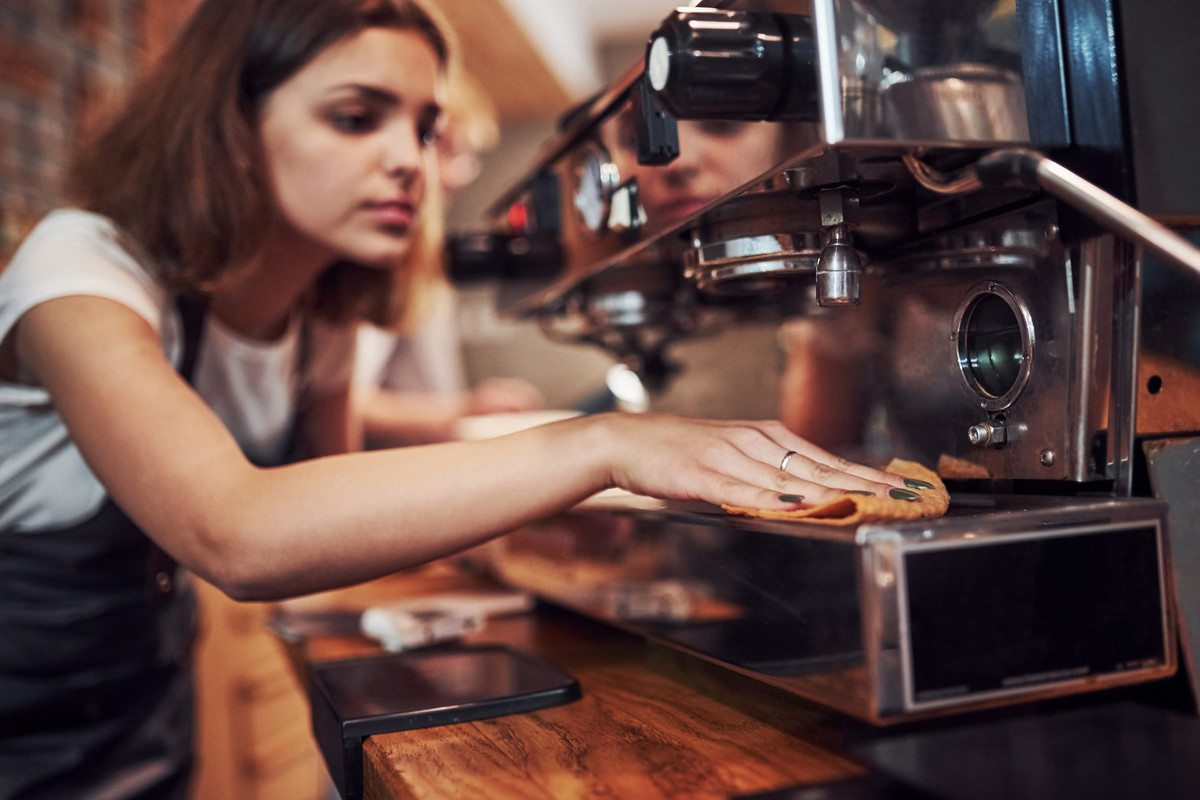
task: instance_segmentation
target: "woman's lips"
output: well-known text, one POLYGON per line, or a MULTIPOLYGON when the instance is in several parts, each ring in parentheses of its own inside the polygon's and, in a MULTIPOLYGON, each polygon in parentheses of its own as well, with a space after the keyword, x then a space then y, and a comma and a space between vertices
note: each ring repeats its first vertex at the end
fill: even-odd
POLYGON ((399 201, 368 204, 367 209, 380 223, 390 226, 405 227, 411 226, 415 215, 415 207, 410 203, 399 201))

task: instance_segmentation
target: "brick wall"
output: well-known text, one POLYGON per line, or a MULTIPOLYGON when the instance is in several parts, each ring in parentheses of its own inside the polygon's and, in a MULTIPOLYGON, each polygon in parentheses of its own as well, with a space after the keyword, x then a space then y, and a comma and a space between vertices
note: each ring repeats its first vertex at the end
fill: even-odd
POLYGON ((195 0, 3 0, 0 4, 0 264, 41 216, 64 203, 63 191, 72 148, 81 131, 121 97, 135 77, 162 51, 182 20, 195 4, 195 0))

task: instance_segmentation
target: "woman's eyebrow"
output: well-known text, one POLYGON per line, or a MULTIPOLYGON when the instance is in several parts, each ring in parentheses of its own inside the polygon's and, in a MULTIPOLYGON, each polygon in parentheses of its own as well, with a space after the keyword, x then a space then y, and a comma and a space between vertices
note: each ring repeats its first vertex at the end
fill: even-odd
POLYGON ((400 98, 393 92, 373 86, 362 84, 348 83, 332 87, 328 93, 333 94, 346 91, 353 92, 373 101, 388 105, 400 105, 400 98))
MULTIPOLYGON (((334 86, 327 92, 331 95, 347 91, 355 93, 366 99, 388 106, 399 106, 402 102, 402 98, 393 92, 374 86, 363 84, 350 83, 334 86)), ((442 106, 436 102, 428 102, 422 108, 422 115, 435 117, 441 115, 443 111, 442 106)))

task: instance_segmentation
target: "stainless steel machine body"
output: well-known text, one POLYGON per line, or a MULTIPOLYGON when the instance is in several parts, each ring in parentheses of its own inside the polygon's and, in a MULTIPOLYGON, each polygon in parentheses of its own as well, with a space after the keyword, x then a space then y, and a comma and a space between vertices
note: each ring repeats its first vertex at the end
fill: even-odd
MULTIPOLYGON (((843 649, 860 675, 845 700, 845 666, 769 680, 869 720, 881 722, 1159 677, 1174 670, 1174 625, 1164 506, 1137 499, 1138 398, 1164 389, 1138 374, 1142 253, 1154 253, 1187 281, 1200 277, 1200 254, 1165 226, 1200 223, 1200 188, 1170 175, 1163 161, 1197 162, 1181 127, 1159 127, 1167 110, 1141 96, 1180 76, 1158 46, 1200 17, 1183 3, 1141 4, 1119 0, 776 0, 711 4, 678 10, 650 37, 645 61, 570 118, 522 182, 495 205, 496 222, 511 236, 556 240, 564 271, 511 309, 538 318, 551 334, 603 345, 638 369, 662 363, 671 341, 764 305, 797 315, 849 315, 879 342, 866 363, 849 364, 874 376, 870 402, 882 413, 890 452, 957 470, 956 504, 945 522, 861 528, 848 539, 818 526, 751 526, 713 516, 633 524, 640 537, 674 539, 691 524, 688 547, 616 549, 597 561, 567 547, 558 590, 539 579, 539 591, 607 618, 626 620, 641 603, 671 618, 673 591, 690 610, 688 587, 698 580, 709 607, 729 606, 745 633, 760 616, 714 587, 724 583, 679 567, 705 542, 719 540, 727 572, 762 555, 742 545, 769 531, 784 563, 811 557, 809 542, 839 540, 850 556, 858 648, 843 649), (954 638, 954 626, 982 635, 967 618, 938 611, 930 586, 956 602, 942 576, 958 573, 997 583, 975 609, 1009 632, 1008 605, 1050 620, 1061 604, 1046 587, 1072 585, 1071 558, 1103 585, 1139 609, 1130 619, 1146 637, 1096 661, 1086 642, 1065 655, 1042 639, 996 636, 994 653, 974 652, 962 672, 929 678, 951 650, 921 651, 917 630, 954 638), (1041 583, 1026 580, 1037 559, 1020 557, 991 578, 976 570, 974 556, 988 546, 1034 554, 1046 540, 1091 543, 1038 571, 1041 583), (1083 553, 1120 553, 1140 541, 1152 575, 1141 600, 1121 595, 1120 560, 1090 562, 1083 553), (671 196, 672 176, 718 139, 726 149, 707 191, 671 196), (598 565, 616 588, 573 600, 561 590, 598 565), (981 677, 988 662, 1008 664, 1005 674, 981 677), (650 595, 628 582, 644 571, 650 595)), ((1075 630, 1091 631, 1093 645, 1108 635, 1092 624, 1120 608, 1073 606, 1075 630)), ((1181 438, 1200 429, 1200 412, 1182 411, 1153 432, 1181 438)), ((523 532, 514 536, 502 569, 520 583, 523 532)), ((642 629, 692 651, 683 615, 671 631, 642 629)), ((759 603, 796 607, 786 590, 759 603)), ((712 658, 755 673, 726 651, 712 658)), ((811 629, 813 617, 792 615, 796 631, 811 629)), ((1176 121, 1198 121, 1194 103, 1176 121)))
POLYGON ((588 508, 532 525, 503 539, 493 564, 500 577, 548 599, 872 723, 884 724, 1136 683, 1170 675, 1176 670, 1175 615, 1161 502, 1150 500, 1080 502, 1048 497, 963 497, 944 520, 865 525, 849 529, 813 526, 797 531, 795 523, 729 518, 710 509, 673 504, 657 509, 588 508))

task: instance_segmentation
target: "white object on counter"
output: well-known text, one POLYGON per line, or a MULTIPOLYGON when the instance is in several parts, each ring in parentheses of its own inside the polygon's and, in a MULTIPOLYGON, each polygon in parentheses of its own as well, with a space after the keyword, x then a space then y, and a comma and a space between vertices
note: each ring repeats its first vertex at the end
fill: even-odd
POLYGON ((524 612, 533 609, 534 601, 530 593, 511 590, 491 591, 461 591, 422 596, 365 609, 360 622, 360 630, 366 636, 378 640, 383 648, 393 653, 460 638, 483 627, 487 618, 524 612))

